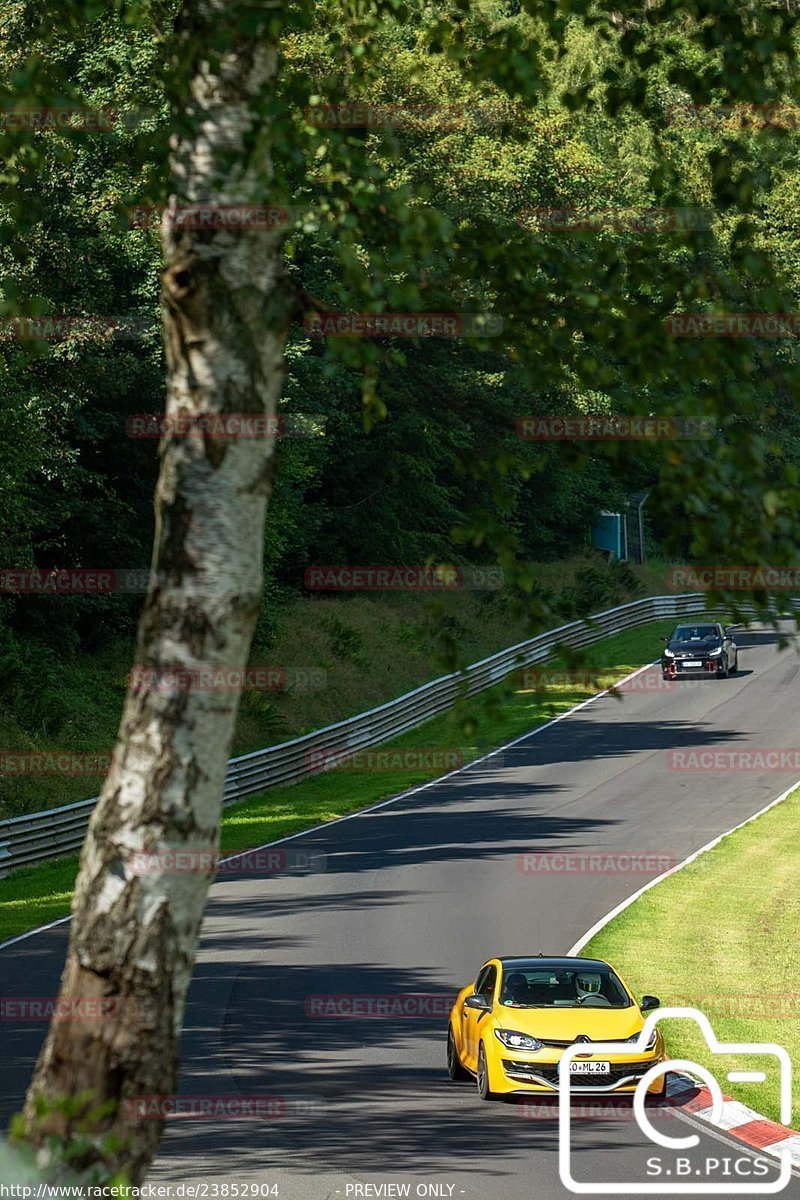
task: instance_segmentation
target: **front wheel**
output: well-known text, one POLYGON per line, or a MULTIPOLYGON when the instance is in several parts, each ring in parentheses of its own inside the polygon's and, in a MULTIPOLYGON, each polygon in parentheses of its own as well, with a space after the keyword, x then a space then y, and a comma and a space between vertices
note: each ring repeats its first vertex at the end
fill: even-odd
POLYGON ((717 679, 727 679, 730 673, 730 669, 728 660, 726 658, 724 670, 720 670, 717 675, 717 679))
POLYGON ((485 1049, 483 1043, 481 1043, 479 1049, 476 1080, 478 1093, 481 1100, 485 1101, 489 1101, 495 1098, 490 1088, 489 1082, 488 1065, 485 1049))
POLYGON ((461 1081, 468 1078, 468 1074, 461 1064, 451 1026, 449 1026, 447 1040, 447 1070, 450 1079, 454 1081, 461 1081))

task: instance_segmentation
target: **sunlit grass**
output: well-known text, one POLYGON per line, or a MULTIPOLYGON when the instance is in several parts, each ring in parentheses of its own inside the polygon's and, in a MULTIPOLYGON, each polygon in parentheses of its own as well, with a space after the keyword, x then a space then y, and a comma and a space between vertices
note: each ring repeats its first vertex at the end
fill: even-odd
MULTIPOLYGON (((645 893, 595 937, 582 952, 612 961, 638 994, 657 994, 663 1002, 697 1008, 706 1013, 720 1041, 776 1042, 787 1050, 795 1067, 800 1061, 800 887, 800 849, 797 832, 800 825, 800 788, 783 802, 723 840, 720 844, 645 893)), ((761 1113, 779 1121, 777 1064, 753 1059, 751 1069, 767 1071, 768 1083, 728 1083, 724 1077, 731 1066, 727 1059, 710 1055, 696 1027, 680 1020, 665 1023, 669 1053, 710 1067, 724 1090, 761 1113)), ((795 1085, 792 1127, 800 1125, 800 1097, 795 1085)))
MULTIPOLYGON (((607 682, 605 671, 618 679, 658 654, 659 637, 671 627, 663 621, 609 637, 587 651, 578 682, 561 680, 545 692, 520 689, 517 675, 485 693, 458 704, 455 709, 390 742, 392 748, 452 749, 462 752, 465 761, 524 734, 593 695, 598 689, 588 677, 592 668, 602 672, 602 684, 607 682)), ((229 853, 250 849, 351 813, 433 779, 442 772, 419 767, 413 770, 377 771, 331 770, 297 783, 267 790, 224 811, 221 850, 229 853)), ((77 869, 76 857, 21 870, 0 882, 0 941, 67 914, 77 869)))
MULTIPOLYGON (((451 590, 427 594, 399 592, 298 596, 271 607, 269 621, 259 622, 250 664, 287 670, 287 687, 276 691, 244 691, 239 709, 231 754, 238 755, 318 729, 375 706, 455 668, 447 647, 457 647, 460 664, 475 662, 531 635, 524 607, 512 605, 503 590, 451 590), (315 677, 297 680, 290 672, 310 667, 315 677)), ((0 746, 20 751, 113 751, 134 651, 134 640, 120 637, 91 652, 31 646, 43 661, 0 699, 0 746)), ((0 775, 0 819, 60 806, 98 794, 103 777, 65 773, 0 775)), ((598 558, 579 556, 569 560, 535 565, 537 583, 553 601, 574 589, 590 567, 597 574, 598 558)), ((664 566, 629 566, 624 584, 609 571, 601 575, 615 599, 599 599, 591 606, 597 609, 624 602, 630 582, 640 595, 665 591, 664 566)))

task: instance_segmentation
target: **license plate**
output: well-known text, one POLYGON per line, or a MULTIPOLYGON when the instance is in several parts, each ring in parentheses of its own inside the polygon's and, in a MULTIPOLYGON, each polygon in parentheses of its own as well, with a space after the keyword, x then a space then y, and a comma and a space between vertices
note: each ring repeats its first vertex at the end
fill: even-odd
POLYGON ((698 668, 702 667, 702 661, 696 660, 685 660, 682 665, 686 668, 698 668))
POLYGON ((606 1061, 580 1061, 572 1060, 570 1063, 570 1074, 599 1074, 606 1075, 610 1074, 610 1062, 606 1061))

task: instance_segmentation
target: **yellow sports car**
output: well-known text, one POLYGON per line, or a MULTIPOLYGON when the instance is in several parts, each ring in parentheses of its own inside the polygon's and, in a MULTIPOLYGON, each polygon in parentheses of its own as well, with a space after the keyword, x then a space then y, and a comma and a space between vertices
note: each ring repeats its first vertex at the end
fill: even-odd
MULTIPOLYGON (((644 1024, 644 1014, 660 1006, 655 996, 646 996, 638 1003, 625 983, 605 961, 576 957, 552 958, 551 957, 494 958, 485 963, 474 982, 460 991, 450 1014, 447 1041, 448 1073, 453 1080, 475 1077, 480 1098, 486 1101, 500 1095, 559 1092, 558 1064, 565 1047, 586 1042, 587 1050, 571 1063, 571 1092, 582 1094, 633 1094, 640 1078, 650 1067, 666 1059, 661 1031, 656 1027, 644 1051, 626 1049, 626 1043, 635 1042, 644 1024), (619 1050, 602 1056, 591 1054, 591 1042, 619 1042, 619 1050)), ((666 1088, 665 1072, 649 1086, 648 1093, 663 1096, 666 1088)))

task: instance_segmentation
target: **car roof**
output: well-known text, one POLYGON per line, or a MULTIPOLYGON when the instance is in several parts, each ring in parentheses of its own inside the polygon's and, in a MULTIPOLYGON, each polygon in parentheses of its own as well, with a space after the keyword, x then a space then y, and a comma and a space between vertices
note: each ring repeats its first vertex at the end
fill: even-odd
POLYGON ((519 966, 523 964, 548 969, 561 970, 579 967, 590 969, 595 968, 606 968, 610 965, 606 961, 577 956, 571 957, 546 957, 533 955, 525 956, 500 956, 499 961, 504 968, 519 966))

